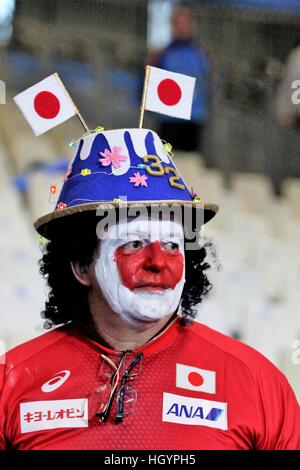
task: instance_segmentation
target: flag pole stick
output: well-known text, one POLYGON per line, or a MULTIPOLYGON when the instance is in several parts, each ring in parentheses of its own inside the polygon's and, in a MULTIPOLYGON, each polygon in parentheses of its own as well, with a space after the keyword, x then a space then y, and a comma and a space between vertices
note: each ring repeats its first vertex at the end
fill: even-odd
POLYGON ((77 116, 79 119, 81 123, 85 129, 87 133, 90 133, 90 130, 87 125, 81 114, 77 108, 77 116))
POLYGON ((60 81, 65 90, 66 94, 67 94, 74 105, 77 111, 77 113, 76 114, 84 128, 87 133, 89 133, 91 132, 82 116, 71 97, 63 82, 60 77, 58 73, 55 73, 55 74, 60 81))
POLYGON ((139 126, 139 128, 142 128, 144 113, 145 109, 146 97, 149 79, 150 71, 150 67, 148 64, 145 68, 145 76, 144 81, 143 92, 140 109, 139 126))

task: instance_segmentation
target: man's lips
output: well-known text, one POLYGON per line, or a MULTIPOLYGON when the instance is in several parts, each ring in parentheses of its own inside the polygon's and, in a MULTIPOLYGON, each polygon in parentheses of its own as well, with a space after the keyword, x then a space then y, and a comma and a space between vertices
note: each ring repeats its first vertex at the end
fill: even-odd
POLYGON ((134 287, 134 290, 139 289, 151 292, 161 292, 165 290, 170 288, 171 287, 167 285, 162 283, 152 282, 148 282, 150 283, 138 284, 134 287))

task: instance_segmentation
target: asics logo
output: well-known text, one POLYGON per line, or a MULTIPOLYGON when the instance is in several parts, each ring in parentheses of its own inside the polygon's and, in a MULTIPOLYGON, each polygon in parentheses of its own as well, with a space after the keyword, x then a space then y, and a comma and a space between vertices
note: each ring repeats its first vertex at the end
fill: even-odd
POLYGON ((69 377, 71 373, 69 370, 62 370, 62 371, 55 373, 50 380, 45 383, 41 386, 41 390, 45 393, 48 393, 53 391, 57 389, 64 384, 69 377))

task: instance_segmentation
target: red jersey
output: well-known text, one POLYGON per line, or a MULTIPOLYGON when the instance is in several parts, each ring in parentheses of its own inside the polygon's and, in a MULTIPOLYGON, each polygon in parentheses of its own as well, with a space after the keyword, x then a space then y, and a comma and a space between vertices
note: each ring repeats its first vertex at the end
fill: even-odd
MULTIPOLYGON (((102 366, 104 354, 118 364, 121 353, 107 348, 82 335, 71 324, 63 326, 19 346, 7 353, 6 364, 2 366, 0 389, 0 449, 68 449, 114 449, 118 450, 147 449, 157 450, 210 449, 300 449, 300 409, 293 392, 283 374, 261 355, 250 347, 198 323, 185 327, 177 319, 159 335, 134 353, 143 352, 143 362, 130 385, 135 391, 135 407, 132 413, 125 416, 123 422, 116 422, 116 392, 107 420, 101 422, 96 415, 97 409, 93 409, 93 401, 99 385, 99 370, 102 366)), ((122 384, 122 372, 115 392, 122 384)))

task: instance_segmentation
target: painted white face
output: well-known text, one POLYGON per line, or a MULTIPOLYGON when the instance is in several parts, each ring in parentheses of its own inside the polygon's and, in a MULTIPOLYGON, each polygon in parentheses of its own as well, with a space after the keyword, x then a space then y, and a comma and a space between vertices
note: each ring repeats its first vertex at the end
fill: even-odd
POLYGON ((185 280, 184 243, 184 233, 181 223, 174 221, 149 220, 143 215, 131 221, 122 221, 115 227, 109 227, 106 239, 102 240, 100 246, 100 254, 95 264, 95 274, 103 295, 114 312, 130 323, 140 320, 147 321, 153 321, 158 320, 175 312, 179 304, 185 280), (116 228, 119 233, 116 239, 116 228))

